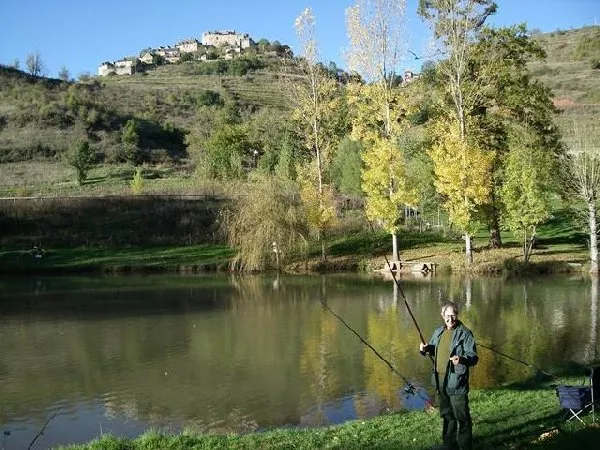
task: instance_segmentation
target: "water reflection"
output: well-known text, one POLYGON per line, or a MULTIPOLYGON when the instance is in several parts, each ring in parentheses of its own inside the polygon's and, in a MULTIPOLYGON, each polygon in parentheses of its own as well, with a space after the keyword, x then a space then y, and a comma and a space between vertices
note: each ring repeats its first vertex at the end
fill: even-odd
MULTIPOLYGON (((404 304, 390 281, 352 275, 315 277, 149 277, 3 280, 0 284, 0 342, 3 348, 0 363, 0 431, 10 431, 4 448, 26 448, 51 415, 56 414, 35 446, 41 448, 67 442, 82 442, 106 432, 134 436, 149 426, 177 430, 187 427, 198 431, 243 432, 286 425, 313 426, 366 417, 403 408, 419 408, 420 396, 405 395, 403 380, 320 305, 324 300, 406 378, 429 390, 430 363, 417 353, 419 337, 404 304)), ((402 280, 402 289, 426 338, 440 322, 439 305, 449 299, 462 307, 461 317, 479 341, 541 368, 549 368, 570 359, 585 363, 598 355, 598 281, 585 278, 552 278, 521 280, 440 277, 402 280)), ((479 364, 472 373, 472 387, 490 387, 530 377, 530 368, 481 348, 479 364)))

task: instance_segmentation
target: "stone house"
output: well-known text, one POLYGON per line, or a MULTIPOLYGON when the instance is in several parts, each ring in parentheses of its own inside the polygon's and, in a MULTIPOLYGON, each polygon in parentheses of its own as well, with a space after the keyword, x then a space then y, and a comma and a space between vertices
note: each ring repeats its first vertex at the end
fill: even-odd
POLYGON ((190 53, 197 52, 199 49, 200 42, 198 40, 194 39, 186 39, 188 40, 179 41, 181 42, 177 43, 175 47, 182 53, 190 53))
POLYGON ((115 72, 115 68, 114 64, 108 61, 106 61, 99 66, 98 71, 98 75, 101 76, 105 76, 116 73, 115 72))
POLYGON ((179 61, 180 57, 180 52, 178 48, 174 47, 162 47, 162 46, 155 50, 154 49, 154 53, 164 58, 166 62, 175 63, 179 61))
POLYGON ((136 72, 137 66, 137 58, 131 57, 130 58, 126 58, 114 62, 115 73, 118 75, 130 75, 136 72))
POLYGON ((146 64, 152 64, 154 60, 154 54, 151 52, 147 52, 143 53, 139 59, 140 59, 140 61, 146 64))

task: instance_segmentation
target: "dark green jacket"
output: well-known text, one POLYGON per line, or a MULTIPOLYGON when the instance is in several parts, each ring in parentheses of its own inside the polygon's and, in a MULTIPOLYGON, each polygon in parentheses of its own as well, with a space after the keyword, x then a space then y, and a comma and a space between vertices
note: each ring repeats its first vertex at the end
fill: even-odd
MULTIPOLYGON (((455 366, 448 358, 446 372, 446 380, 439 380, 439 389, 446 385, 445 392, 450 395, 461 394, 467 394, 469 390, 469 368, 473 366, 478 362, 478 358, 475 340, 472 332, 458 320, 453 332, 451 344, 451 349, 449 357, 456 355, 460 357, 459 363, 455 366)), ((432 355, 437 362, 436 350, 445 326, 440 326, 434 332, 429 343, 425 348, 423 353, 432 355)), ((436 384, 438 369, 434 366, 434 384, 436 384)))

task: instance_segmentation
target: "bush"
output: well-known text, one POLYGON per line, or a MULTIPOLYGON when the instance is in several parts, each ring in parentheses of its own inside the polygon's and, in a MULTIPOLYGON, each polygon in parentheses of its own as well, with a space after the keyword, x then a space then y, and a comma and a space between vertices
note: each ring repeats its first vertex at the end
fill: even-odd
POLYGON ((600 69, 600 59, 594 59, 596 60, 592 60, 591 65, 592 69, 600 69))
POLYGON ((94 159, 94 153, 87 140, 83 140, 75 148, 69 159, 69 164, 76 169, 78 183, 81 185, 86 181, 89 170, 93 167, 94 159))

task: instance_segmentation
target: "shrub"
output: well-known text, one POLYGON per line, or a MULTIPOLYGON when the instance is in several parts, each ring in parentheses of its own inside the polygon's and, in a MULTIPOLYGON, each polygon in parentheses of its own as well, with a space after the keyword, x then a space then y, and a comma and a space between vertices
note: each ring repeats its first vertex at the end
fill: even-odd
POLYGON ((78 143, 69 159, 69 164, 76 169, 78 183, 81 185, 86 181, 89 170, 93 167, 94 159, 94 153, 86 139, 78 143))

